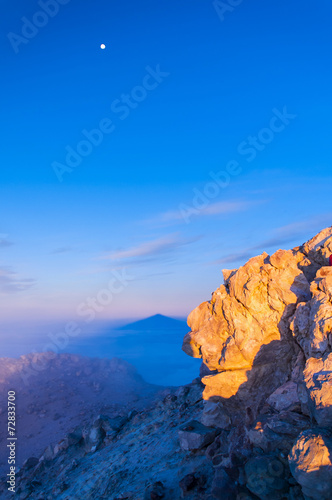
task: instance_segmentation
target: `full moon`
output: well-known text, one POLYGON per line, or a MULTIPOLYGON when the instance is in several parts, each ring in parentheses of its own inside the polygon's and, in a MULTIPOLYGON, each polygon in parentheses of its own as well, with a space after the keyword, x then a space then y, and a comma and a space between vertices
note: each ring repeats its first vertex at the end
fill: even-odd
POLYGON ((105 44, 101 44, 100 47, 101 49, 105 49, 106 47, 106 45, 105 44))

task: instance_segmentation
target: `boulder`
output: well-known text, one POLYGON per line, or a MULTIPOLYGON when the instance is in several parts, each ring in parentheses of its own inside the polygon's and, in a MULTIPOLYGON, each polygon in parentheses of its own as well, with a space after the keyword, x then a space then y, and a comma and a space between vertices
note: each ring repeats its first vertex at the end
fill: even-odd
POLYGON ((67 437, 58 442, 54 447, 54 455, 56 455, 63 451, 64 451, 68 448, 69 444, 68 439, 67 437))
POLYGON ((84 438, 85 450, 89 452, 89 451, 93 452, 97 450, 103 442, 106 435, 104 429, 100 426, 93 425, 92 427, 84 432, 84 438))
POLYGON ((267 403, 275 410, 279 411, 286 410, 290 407, 299 403, 300 403, 297 391, 297 383, 290 381, 284 384, 277 389, 271 394, 267 400, 267 403))
POLYGON ((147 500, 162 500, 165 496, 166 490, 164 485, 161 481, 157 481, 147 489, 144 499, 147 500))
POLYGON ((106 415, 99 415, 94 422, 94 427, 102 429, 107 437, 115 437, 119 433, 122 428, 128 421, 128 417, 124 417, 118 416, 112 418, 106 415))
POLYGON ((216 500, 233 500, 236 496, 236 490, 235 485, 225 470, 221 468, 216 470, 212 483, 211 489, 211 493, 216 500))
POLYGON ((320 267, 329 265, 329 257, 332 253, 332 228, 328 227, 321 231, 316 235, 301 246, 300 249, 308 258, 312 262, 316 264, 320 267))
POLYGON ((332 496, 332 433, 324 429, 315 428, 307 430, 301 433, 295 443, 288 457, 291 472, 297 482, 301 485, 303 494, 310 499, 315 500, 330 500, 332 496))
POLYGON ((289 490, 289 485, 285 477, 285 468, 282 462, 272 455, 273 456, 260 456, 249 459, 245 466, 245 470, 247 482, 247 488, 261 500, 281 500, 285 498, 285 493, 289 490))
POLYGON ((29 470, 35 467, 36 467, 37 464, 38 466, 39 460, 37 457, 29 457, 23 464, 23 468, 27 470, 29 470))
POLYGON ((55 456, 54 451, 54 447, 51 445, 49 445, 44 451, 43 455, 41 456, 40 460, 43 461, 45 460, 47 462, 53 460, 54 456, 55 456))
POLYGON ((208 427, 195 420, 192 420, 181 427, 178 432, 178 436, 180 441, 180 445, 183 450, 195 450, 203 448, 207 446, 213 442, 219 431, 216 429, 208 427))
POLYGON ((215 439, 207 448, 205 453, 207 458, 211 461, 213 466, 218 467, 222 463, 224 458, 228 456, 229 445, 228 440, 228 434, 226 431, 222 431, 215 439))
POLYGON ((221 429, 229 429, 231 425, 231 421, 230 417, 227 412, 227 410, 223 407, 222 403, 210 401, 204 401, 204 407, 201 419, 200 419, 202 424, 208 427, 217 427, 221 429))
POLYGON ((312 416, 315 418, 318 424, 323 427, 332 427, 332 353, 320 359, 313 358, 309 358, 306 363, 303 375, 304 380, 303 385, 303 389, 301 393, 303 402, 306 403, 312 416))
POLYGON ((250 442, 254 447, 259 448, 265 452, 269 453, 277 449, 278 449, 287 455, 291 449, 295 440, 300 432, 311 427, 311 422, 309 418, 296 411, 285 411, 275 414, 267 414, 259 415, 257 419, 250 429, 247 430, 247 434, 250 442))
POLYGON ((80 444, 83 438, 83 435, 82 428, 78 427, 73 431, 69 433, 67 437, 68 443, 69 446, 76 445, 80 444))
POLYGON ((206 476, 202 473, 194 472, 196 473, 190 473, 188 474, 180 480, 179 485, 181 492, 182 498, 183 498, 191 494, 194 490, 199 493, 203 491, 207 480, 206 476))
POLYGON ((311 300, 306 303, 302 302, 298 304, 290 325, 291 330, 298 343, 302 348, 307 358, 312 357, 319 357, 331 350, 331 344, 330 333, 332 330, 332 305, 331 301, 332 293, 332 267, 323 267, 318 269, 315 277, 311 284, 310 289, 312 296, 311 300))

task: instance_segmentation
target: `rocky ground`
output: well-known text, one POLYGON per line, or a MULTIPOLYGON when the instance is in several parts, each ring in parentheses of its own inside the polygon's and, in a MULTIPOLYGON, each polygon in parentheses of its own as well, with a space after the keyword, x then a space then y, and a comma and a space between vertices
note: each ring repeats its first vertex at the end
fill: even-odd
MULTIPOLYGON (((106 413, 84 425, 80 424, 54 447, 48 447, 41 457, 31 457, 20 470, 17 480, 17 498, 44 500, 54 499, 167 500, 187 499, 218 500, 330 500, 332 495, 332 268, 327 265, 332 249, 332 226, 302 245, 291 250, 280 250, 270 256, 265 253, 251 259, 237 270, 224 271, 224 283, 214 292, 210 301, 202 304, 187 318, 191 332, 185 336, 183 348, 187 354, 202 359, 201 377, 189 385, 164 392, 147 408, 134 412, 121 412, 115 417, 106 413)), ((2 483, 2 497, 6 498, 5 487, 2 483)))
POLYGON ((7 435, 7 395, 9 390, 14 390, 16 394, 17 420, 16 424, 18 441, 17 452, 17 462, 19 466, 30 456, 40 456, 48 445, 56 443, 79 424, 88 424, 99 412, 115 416, 120 410, 140 409, 149 405, 163 388, 147 384, 136 372, 135 368, 125 361, 115 358, 110 360, 84 357, 68 354, 43 353, 45 354, 32 354, 15 359, 0 358, 0 475, 8 470, 5 442, 7 435))
MULTIPOLYGON (((199 415, 202 410, 202 384, 198 381, 178 390, 168 390, 152 408, 141 411, 120 412, 118 417, 99 416, 88 426, 80 426, 73 432, 68 435, 55 447, 48 447, 40 459, 31 457, 20 471, 19 478, 18 498, 48 498, 71 499, 126 498, 134 500, 149 498, 180 498, 180 480, 195 469, 202 479, 195 485, 196 499, 205 486, 203 479, 203 473, 206 468, 211 476, 211 465, 206 462, 205 449, 199 449, 191 455, 179 447, 178 430, 191 418, 199 415)), ((217 431, 213 430, 208 439, 210 443, 215 436, 217 431)))

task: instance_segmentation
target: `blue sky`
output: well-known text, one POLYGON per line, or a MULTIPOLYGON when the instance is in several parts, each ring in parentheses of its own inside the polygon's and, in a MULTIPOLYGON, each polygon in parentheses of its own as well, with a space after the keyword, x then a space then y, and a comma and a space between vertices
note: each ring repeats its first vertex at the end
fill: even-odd
POLYGON ((214 1, 143 0, 139 2, 100 0, 64 0, 54 3, 19 0, 1 2, 1 53, 4 71, 0 84, 2 99, 1 143, 0 294, 3 321, 28 321, 77 318, 77 307, 106 288, 117 270, 131 277, 107 304, 95 311, 98 319, 137 318, 159 313, 184 317, 222 283, 221 268, 236 268, 254 255, 299 245, 324 227, 332 225, 330 140, 332 111, 331 28, 332 5, 328 2, 272 0, 243 1, 223 15, 214 1))

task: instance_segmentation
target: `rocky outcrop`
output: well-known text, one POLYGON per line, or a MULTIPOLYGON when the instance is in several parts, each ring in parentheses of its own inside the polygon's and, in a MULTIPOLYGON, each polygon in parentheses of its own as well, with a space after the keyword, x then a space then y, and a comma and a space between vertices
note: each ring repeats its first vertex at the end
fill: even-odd
POLYGON ((242 267, 228 277, 223 285, 213 293, 211 301, 202 304, 190 314, 188 321, 191 331, 184 339, 183 350, 189 355, 202 358, 204 364, 211 372, 202 379, 205 386, 204 395, 205 400, 217 397, 222 401, 228 400, 237 408, 244 407, 248 402, 252 410, 256 411, 259 406, 268 396, 289 379, 292 369, 292 359, 298 355, 300 349, 292 335, 289 324, 298 304, 310 299, 310 284, 301 268, 306 262, 305 254, 294 250, 287 251, 279 250, 270 257, 265 253, 251 259, 242 267))
POLYGON ((210 447, 213 461, 225 467, 235 467, 240 460, 245 461, 246 484, 249 490, 260 498, 289 498, 293 495, 300 495, 297 484, 293 486, 287 463, 277 467, 281 472, 271 477, 271 463, 284 462, 289 453, 290 470, 302 489, 306 499, 332 499, 332 469, 329 461, 330 439, 327 429, 332 426, 332 267, 328 267, 329 256, 332 252, 332 227, 328 227, 302 245, 291 250, 279 250, 270 256, 265 253, 251 259, 239 269, 224 272, 224 283, 213 293, 210 301, 202 304, 189 315, 188 324, 191 330, 184 338, 183 349, 186 353, 203 361, 201 372, 204 386, 203 396, 206 402, 201 421, 225 430, 223 423, 230 419, 232 426, 238 429, 238 437, 227 434, 228 447, 216 440, 210 447))

